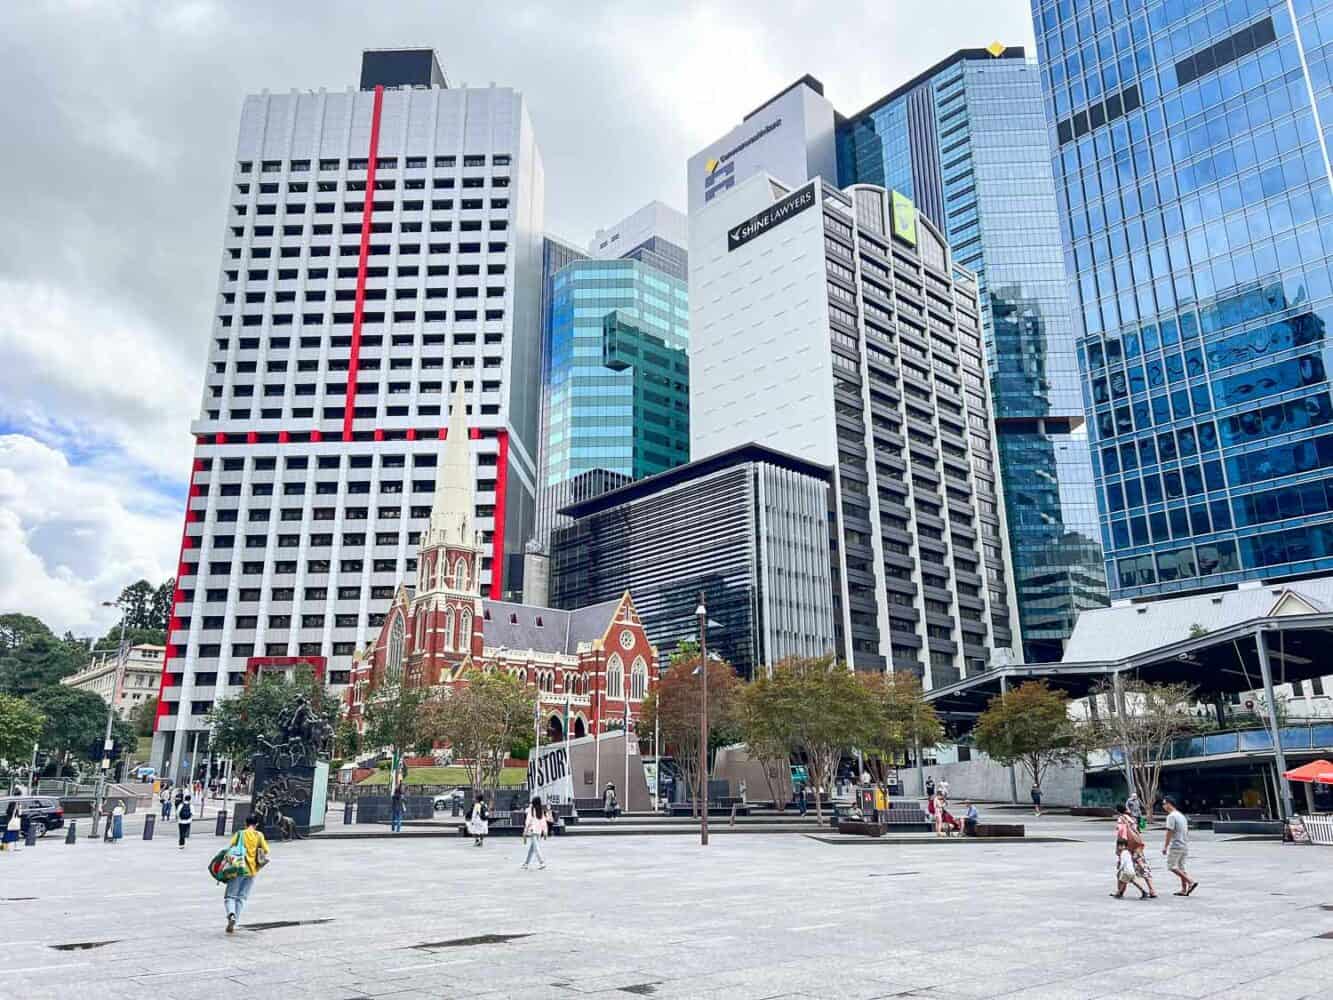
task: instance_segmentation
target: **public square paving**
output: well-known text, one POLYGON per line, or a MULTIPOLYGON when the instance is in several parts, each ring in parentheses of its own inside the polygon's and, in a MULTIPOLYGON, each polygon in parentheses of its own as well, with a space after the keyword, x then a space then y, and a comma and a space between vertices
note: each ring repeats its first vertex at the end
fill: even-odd
POLYGON ((1030 832, 1073 838, 1070 842, 825 843, 804 835, 717 834, 706 850, 691 836, 568 837, 547 843, 548 870, 521 871, 518 839, 494 839, 482 850, 462 839, 350 840, 275 845, 273 864, 259 877, 240 931, 225 936, 221 889, 208 878, 203 866, 222 841, 201 829, 182 852, 168 828, 153 842, 63 844, 55 835, 16 855, 0 855, 0 998, 249 998, 603 998, 1004 998, 1008 1000, 1191 997, 1291 1000, 1333 997, 1333 851, 1194 834, 1192 869, 1203 884, 1194 897, 1179 900, 1160 860, 1160 832, 1149 834, 1161 898, 1145 902, 1107 898, 1113 879, 1112 827, 1103 822, 1046 817, 1029 825, 1030 832))

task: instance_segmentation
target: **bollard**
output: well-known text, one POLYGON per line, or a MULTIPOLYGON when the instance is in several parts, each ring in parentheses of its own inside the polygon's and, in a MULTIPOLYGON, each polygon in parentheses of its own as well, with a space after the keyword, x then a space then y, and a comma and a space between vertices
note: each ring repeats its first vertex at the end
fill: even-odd
POLYGON ((225 811, 219 810, 216 820, 215 827, 215 836, 226 836, 226 816, 225 811))
POLYGON ((142 840, 152 841, 155 829, 156 817, 151 811, 145 817, 145 821, 142 840))
POLYGON ((451 797, 451 813, 452 817, 456 818, 460 816, 461 803, 459 797, 451 797))
POLYGON ((345 826, 349 826, 353 824, 353 804, 350 800, 345 802, 343 812, 343 823, 345 826))
POLYGON ((36 846, 37 840, 37 826, 36 822, 30 822, 28 825, 24 835, 25 839, 25 846, 30 847, 36 846))
POLYGON ((66 835, 65 842, 68 845, 73 845, 76 841, 76 821, 71 821, 66 835))

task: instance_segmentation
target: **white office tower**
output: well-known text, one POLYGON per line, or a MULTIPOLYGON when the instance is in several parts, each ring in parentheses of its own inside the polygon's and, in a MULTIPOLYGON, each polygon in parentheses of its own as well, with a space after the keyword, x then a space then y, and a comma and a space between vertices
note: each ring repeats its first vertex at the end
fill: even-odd
POLYGON ((934 688, 986 669, 997 650, 1010 650, 1013 623, 979 325, 976 282, 967 272, 954 267, 942 236, 903 196, 866 185, 840 191, 818 176, 796 187, 762 172, 737 181, 725 196, 708 200, 689 218, 691 451, 695 461, 754 441, 833 469, 833 603, 839 655, 860 670, 911 670, 934 688))
POLYGON ((509 88, 450 89, 430 49, 365 52, 359 90, 254 95, 245 99, 229 193, 222 262, 201 411, 192 428, 196 443, 154 744, 154 761, 174 777, 201 767, 206 757, 208 709, 241 689, 247 675, 307 663, 333 687, 345 684, 354 652, 376 634, 397 582, 414 570, 419 533, 427 526, 451 391, 462 386, 476 461, 476 526, 486 550, 480 573, 486 595, 501 600, 521 587, 522 551, 533 523, 539 373, 543 171, 524 97, 509 88))

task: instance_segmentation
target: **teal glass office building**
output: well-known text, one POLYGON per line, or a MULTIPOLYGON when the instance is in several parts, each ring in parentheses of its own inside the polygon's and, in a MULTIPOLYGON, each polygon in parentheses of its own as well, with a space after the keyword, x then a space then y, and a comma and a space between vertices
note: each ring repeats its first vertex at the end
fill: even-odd
POLYGON ((559 508, 578 499, 576 483, 604 482, 608 488, 670 469, 689 461, 688 299, 683 249, 654 237, 625 257, 573 260, 550 274, 543 370, 543 433, 539 490, 538 535, 543 542, 558 519, 559 508))
POLYGON ((962 49, 863 110, 838 122, 837 165, 840 184, 873 183, 908 194, 922 212, 944 230, 956 262, 977 275, 1024 660, 1058 660, 1080 610, 1107 603, 1097 506, 1076 354, 1076 331, 1070 307, 1039 71, 1021 48, 962 49))
POLYGON ((1328 154, 1333 108, 1333 1, 1078 2, 1043 0, 1032 3, 1075 320, 1109 582, 1114 597, 1138 597, 1333 570, 1333 404, 1329 390, 1327 324, 1333 309, 1333 189, 1328 154))

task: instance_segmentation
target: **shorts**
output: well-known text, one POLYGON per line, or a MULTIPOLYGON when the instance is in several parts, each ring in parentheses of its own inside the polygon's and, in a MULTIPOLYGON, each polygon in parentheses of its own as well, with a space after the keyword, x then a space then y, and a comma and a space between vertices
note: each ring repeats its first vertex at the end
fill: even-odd
POLYGON ((1128 884, 1133 882, 1136 877, 1136 873, 1132 870, 1128 871, 1117 868, 1117 874, 1118 882, 1122 884, 1128 884))
POLYGON ((1188 855, 1188 848, 1184 846, 1175 846, 1174 844, 1168 849, 1167 862, 1167 868, 1173 870, 1182 870, 1187 859, 1188 855))

